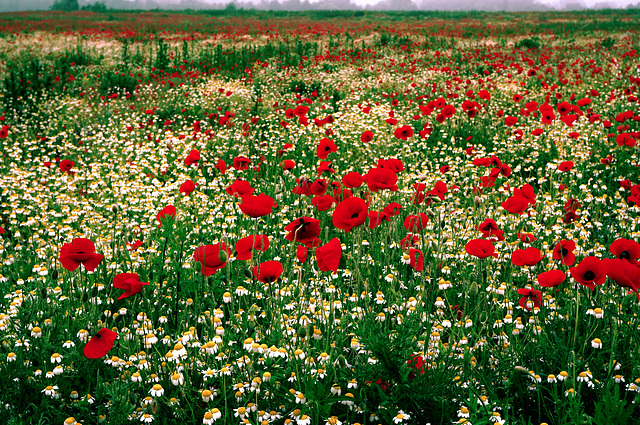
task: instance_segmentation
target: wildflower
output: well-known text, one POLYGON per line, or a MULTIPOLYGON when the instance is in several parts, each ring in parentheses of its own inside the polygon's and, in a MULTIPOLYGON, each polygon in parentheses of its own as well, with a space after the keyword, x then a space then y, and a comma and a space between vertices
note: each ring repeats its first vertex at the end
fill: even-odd
POLYGON ((598 349, 602 348, 602 343, 600 339, 598 338, 596 338, 592 340, 591 344, 593 348, 598 349))
POLYGON ((107 354, 113 346, 118 334, 107 328, 103 328, 84 346, 83 352, 86 357, 91 359, 100 358, 107 354))
POLYGON ((113 280, 113 287, 116 288, 125 290, 126 291, 117 298, 120 300, 139 293, 142 289, 142 285, 148 285, 148 282, 140 282, 138 274, 134 273, 120 273, 115 276, 113 280))
POLYGON ((404 422, 404 421, 408 421, 410 419, 410 415, 406 414, 401 411, 401 412, 398 413, 393 419, 394 424, 400 424, 404 422))
POLYGON ((154 397, 160 397, 164 394, 164 390, 162 386, 159 384, 155 384, 150 391, 150 394, 154 397))

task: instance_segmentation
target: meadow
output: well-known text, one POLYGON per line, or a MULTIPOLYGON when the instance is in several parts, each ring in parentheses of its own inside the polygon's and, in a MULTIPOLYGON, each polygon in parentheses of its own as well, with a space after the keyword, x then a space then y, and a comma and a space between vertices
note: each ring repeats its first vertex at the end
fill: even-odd
POLYGON ((295 13, 230 10, 201 12, 25 12, 0 14, 0 415, 10 424, 288 424, 295 425, 416 424, 638 424, 640 415, 640 107, 640 14, 638 10, 534 13, 350 12, 315 11, 295 13))

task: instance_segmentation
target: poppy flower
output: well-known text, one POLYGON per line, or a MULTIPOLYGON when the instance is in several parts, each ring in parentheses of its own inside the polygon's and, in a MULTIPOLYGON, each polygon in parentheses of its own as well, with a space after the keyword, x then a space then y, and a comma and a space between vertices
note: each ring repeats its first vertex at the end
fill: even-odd
POLYGON ((337 145, 330 139, 326 138, 322 138, 317 146, 316 153, 319 159, 327 159, 328 155, 333 152, 337 152, 337 145))
POLYGON ((368 227, 372 229, 376 227, 381 224, 383 220, 385 220, 390 221, 390 220, 384 212, 373 211, 369 211, 368 218, 369 216, 369 223, 368 227))
POLYGON ((640 302, 640 295, 638 291, 640 288, 640 268, 623 259, 615 258, 617 259, 607 259, 603 260, 607 275, 611 279, 620 286, 629 288, 635 292, 640 302))
POLYGON ((573 266, 575 262, 575 256, 573 252, 575 248, 575 242, 571 240, 562 240, 555 246, 552 259, 556 260, 560 260, 563 265, 569 266, 573 266))
POLYGON ((511 261, 513 265, 520 266, 532 266, 536 264, 541 261, 544 256, 542 255, 540 250, 533 247, 529 247, 525 249, 518 249, 513 252, 511 256, 511 261))
POLYGON ((409 264, 414 270, 419 271, 423 271, 423 255, 422 251, 418 250, 419 249, 410 248, 408 253, 410 262, 409 264))
POLYGON ((189 196, 195 189, 196 188, 196 184, 191 180, 187 180, 183 183, 182 183, 178 191, 186 196, 189 196))
POLYGON ((525 243, 530 243, 536 240, 537 239, 533 234, 529 233, 517 233, 517 236, 519 240, 525 243))
POLYGON ((492 242, 484 239, 471 239, 465 246, 465 251, 469 254, 482 259, 490 256, 497 257, 499 256, 495 252, 495 248, 492 242))
POLYGON ((294 220, 285 227, 285 230, 289 232, 284 238, 288 240, 302 243, 309 248, 312 248, 320 243, 318 237, 321 231, 319 224, 320 224, 320 220, 308 217, 302 217, 294 220))
POLYGON ((398 189, 397 183, 398 179, 396 173, 391 170, 387 168, 371 168, 365 177, 368 186, 371 191, 376 192, 382 189, 388 189, 392 191, 397 191, 398 189))
POLYGON ((267 236, 263 234, 264 235, 252 235, 239 239, 235 244, 234 248, 237 253, 236 257, 238 260, 245 261, 252 259, 252 254, 254 250, 263 252, 267 250, 269 246, 269 240, 267 236))
POLYGON ((574 166, 574 165, 573 161, 564 161, 559 164, 558 169, 559 171, 564 172, 571 170, 574 166))
POLYGON ((251 217, 255 218, 268 215, 272 213, 272 208, 278 205, 273 198, 263 193, 260 194, 256 196, 252 195, 247 195, 242 198, 242 202, 238 205, 241 211, 251 217))
POLYGON ((247 195, 251 195, 256 190, 251 187, 250 183, 245 180, 240 179, 236 179, 232 184, 224 190, 230 195, 232 195, 237 198, 241 198, 247 195))
POLYGON ((399 172, 404 170, 405 168, 402 161, 396 158, 391 158, 387 159, 379 158, 377 162, 378 168, 385 168, 390 170, 397 174, 399 172))
POLYGON ((238 170, 247 170, 249 165, 251 161, 249 158, 243 156, 239 156, 233 159, 233 167, 238 170))
POLYGON ((306 178, 296 178, 297 186, 292 189, 292 193, 307 196, 312 196, 312 194, 310 190, 310 187, 313 182, 310 180, 306 178))
POLYGON ((95 269, 105 256, 95 253, 95 248, 94 244, 91 240, 84 238, 76 238, 70 243, 63 244, 61 248, 59 259, 63 267, 69 271, 73 271, 78 268, 82 263, 87 271, 94 271, 95 269))
POLYGON ((409 138, 413 136, 413 130, 410 126, 406 125, 400 127, 395 129, 394 134, 394 136, 398 139, 405 141, 409 138))
POLYGON ((283 271, 283 265, 278 261, 267 261, 258 265, 253 268, 253 274, 255 278, 264 283, 270 283, 276 281, 283 271))
POLYGON ((544 287, 555 287, 560 285, 566 279, 566 275, 563 271, 554 269, 549 271, 538 274, 537 280, 540 285, 544 287))
POLYGON ((143 242, 139 240, 136 240, 132 243, 127 242, 129 252, 130 251, 134 251, 138 248, 143 245, 143 242))
POLYGON ((347 187, 352 188, 357 188, 361 186, 363 182, 363 177, 360 173, 356 172, 348 172, 342 179, 342 184, 347 187))
POLYGON ((363 143, 368 143, 372 140, 374 135, 373 134, 371 131, 367 130, 362 133, 361 138, 360 138, 363 143))
POLYGON ((518 294, 522 295, 519 301, 519 305, 523 308, 528 310, 532 310, 534 308, 539 308, 542 296, 541 292, 535 289, 527 288, 522 288, 517 290, 518 294))
POLYGON ((62 159, 64 160, 60 161, 59 167, 60 171, 65 172, 70 172, 70 170, 74 167, 75 163, 74 161, 67 159, 62 159))
POLYGON ((294 169, 296 165, 295 161, 288 159, 283 161, 282 161, 281 165, 283 168, 283 170, 288 171, 294 169))
POLYGON ((201 273, 207 276, 209 276, 215 273, 226 265, 230 253, 229 249, 225 243, 221 242, 214 245, 202 245, 197 248, 194 253, 194 260, 200 263, 201 267, 201 273))
POLYGON ((610 252, 618 258, 622 260, 626 260, 632 264, 637 264, 637 259, 640 258, 640 244, 637 242, 632 240, 620 238, 613 242, 610 246, 610 252))
POLYGON ((169 205, 165 207, 157 214, 156 218, 159 223, 159 227, 161 227, 164 223, 168 223, 173 221, 174 220, 177 213, 176 209, 173 205, 169 205))
POLYGON ((107 328, 102 328, 88 341, 83 350, 83 354, 88 358, 93 359, 103 358, 112 348, 118 334, 107 328))
POLYGON ((221 159, 219 159, 217 163, 214 167, 215 168, 217 168, 220 172, 221 174, 225 174, 227 167, 225 162, 221 159))
POLYGON ((302 245, 298 245, 296 249, 296 258, 297 258, 299 262, 304 263, 306 262, 308 254, 308 249, 306 246, 302 245))
POLYGON ((392 217, 397 215, 399 214, 402 207, 401 205, 395 202, 392 202, 386 206, 383 210, 383 214, 384 212, 388 217, 392 217))
POLYGON ((334 174, 335 170, 331 168, 331 161, 321 161, 320 165, 317 169, 317 175, 319 176, 326 172, 329 173, 334 174))
POLYGON ((353 197, 346 199, 337 205, 333 213, 332 221, 334 226, 347 232, 349 232, 352 228, 360 226, 365 222, 368 216, 368 208, 367 204, 363 199, 356 197, 353 197))
POLYGON ((573 278, 579 283, 590 288, 593 291, 595 291, 595 285, 601 285, 605 282, 607 275, 607 270, 602 261, 596 257, 590 256, 585 258, 576 266, 570 268, 570 272, 573 278))
POLYGON ((426 364, 422 355, 414 354, 407 362, 410 369, 412 369, 408 377, 409 380, 413 380, 415 377, 414 371, 420 374, 424 374, 425 372, 426 364))
POLYGON ((325 211, 329 210, 335 201, 334 197, 330 195, 324 195, 322 196, 317 196, 313 198, 312 199, 312 204, 320 211, 325 211))
POLYGON ((501 205, 504 209, 511 213, 516 214, 522 214, 526 211, 530 204, 528 199, 527 199, 522 196, 514 196, 516 195, 508 197, 506 201, 502 202, 501 205))
POLYGON ((315 253, 318 266, 321 271, 332 271, 337 272, 342 255, 342 249, 340 241, 338 238, 333 238, 326 244, 317 248, 315 253))
POLYGON ((516 124, 518 120, 518 118, 511 116, 507 116, 504 121, 506 126, 512 126, 516 124))
POLYGON ((410 215, 406 217, 403 224, 407 231, 415 233, 419 233, 426 225, 430 221, 427 215, 423 213, 419 213, 415 215, 410 215))
POLYGON ((504 240, 503 231, 499 229, 497 223, 492 219, 487 218, 476 228, 482 232, 483 238, 488 239, 492 237, 492 236, 496 236, 498 240, 504 240))
POLYGON ((193 149, 188 155, 185 159, 185 166, 189 166, 193 164, 197 164, 201 157, 200 152, 200 151, 193 149))
POLYGON ((140 282, 138 274, 134 273, 121 273, 114 276, 113 283, 113 287, 125 290, 125 292, 118 297, 118 300, 134 295, 142 291, 142 285, 148 285, 148 282, 140 282))
POLYGON ((327 190, 327 183, 325 179, 317 179, 311 184, 309 188, 312 195, 319 196, 324 195, 327 190))

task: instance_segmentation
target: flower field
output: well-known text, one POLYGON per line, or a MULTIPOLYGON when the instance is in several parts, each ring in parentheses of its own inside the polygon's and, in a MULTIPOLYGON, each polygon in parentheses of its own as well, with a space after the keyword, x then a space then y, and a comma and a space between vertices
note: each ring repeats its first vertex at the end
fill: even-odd
POLYGON ((638 424, 640 415, 640 43, 638 10, 563 13, 253 12, 176 13, 0 13, 0 291, 0 414, 10 424, 384 424, 638 424))

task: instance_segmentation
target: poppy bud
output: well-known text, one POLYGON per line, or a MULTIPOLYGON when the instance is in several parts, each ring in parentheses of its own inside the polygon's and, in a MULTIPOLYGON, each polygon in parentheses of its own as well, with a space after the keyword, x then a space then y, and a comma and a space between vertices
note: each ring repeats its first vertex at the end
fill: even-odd
MULTIPOLYGON (((242 270, 246 277, 250 279, 254 278, 253 277, 253 275, 249 269, 245 268, 242 269, 242 270)), ((225 254, 226 256, 226 253, 225 254)), ((222 262, 222 259, 221 260, 222 262)))
POLYGON ((480 197, 476 196, 474 199, 474 202, 476 206, 480 206, 482 203, 482 201, 480 197))
POLYGON ((346 365, 346 361, 344 357, 345 356, 340 355, 337 359, 338 364, 342 367, 344 368, 346 365))
POLYGON ((298 331, 297 334, 300 338, 305 338, 307 335, 307 331, 306 327, 302 326, 301 326, 298 331))
POLYGON ((224 250, 220 250, 218 254, 219 258, 220 261, 224 263, 225 262, 228 260, 228 255, 226 251, 224 250))

